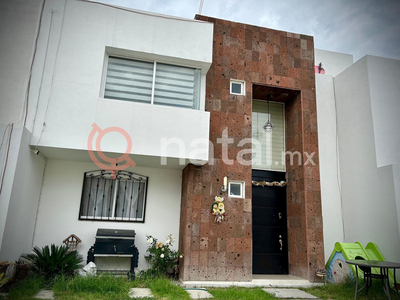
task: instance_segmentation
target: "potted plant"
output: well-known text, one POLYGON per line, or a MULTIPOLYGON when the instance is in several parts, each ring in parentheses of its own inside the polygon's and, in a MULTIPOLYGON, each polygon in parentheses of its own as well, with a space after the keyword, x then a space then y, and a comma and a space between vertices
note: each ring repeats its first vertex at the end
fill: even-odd
POLYGON ((30 268, 30 265, 25 261, 21 259, 20 259, 15 262, 16 264, 16 278, 20 280, 24 279, 27 275, 30 268))

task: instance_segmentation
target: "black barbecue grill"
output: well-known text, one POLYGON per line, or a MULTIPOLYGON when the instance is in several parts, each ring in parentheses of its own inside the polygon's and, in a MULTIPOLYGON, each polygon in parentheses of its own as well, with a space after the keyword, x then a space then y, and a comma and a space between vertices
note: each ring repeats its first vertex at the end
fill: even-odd
POLYGON ((135 230, 104 229, 97 229, 95 244, 89 249, 88 254, 87 263, 94 262, 96 257, 131 257, 131 266, 130 270, 126 270, 131 278, 134 278, 134 268, 138 266, 138 258, 139 254, 138 250, 135 245, 135 230))

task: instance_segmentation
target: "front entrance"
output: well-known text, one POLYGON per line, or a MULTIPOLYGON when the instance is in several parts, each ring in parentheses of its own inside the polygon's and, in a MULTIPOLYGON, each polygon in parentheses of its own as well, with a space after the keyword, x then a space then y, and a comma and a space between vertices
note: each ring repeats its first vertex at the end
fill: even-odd
MULTIPOLYGON (((253 225, 252 229, 253 235, 253 274, 288 274, 288 257, 287 234, 286 194, 286 187, 280 187, 274 186, 272 187, 252 186, 252 209, 253 225)), ((252 170, 252 181, 264 181, 271 182, 276 181, 280 182, 285 180, 285 172, 279 172, 256 170, 252 170)))

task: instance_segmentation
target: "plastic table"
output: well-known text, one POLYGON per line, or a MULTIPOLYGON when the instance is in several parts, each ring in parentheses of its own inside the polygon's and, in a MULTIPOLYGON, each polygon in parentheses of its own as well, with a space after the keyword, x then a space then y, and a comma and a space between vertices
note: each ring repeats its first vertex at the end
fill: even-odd
MULTIPOLYGON (((373 268, 380 268, 380 275, 378 276, 382 281, 383 290, 390 300, 391 299, 390 294, 389 276, 388 273, 389 269, 393 269, 395 291, 399 297, 399 292, 397 287, 396 274, 396 269, 400 269, 400 263, 394 262, 385 261, 369 260, 346 260, 346 264, 356 265, 356 279, 355 300, 358 292, 367 287, 366 291, 368 294, 368 289, 372 283, 372 279, 370 279, 370 283, 368 283, 368 279, 364 280, 364 284, 362 288, 358 289, 358 270, 357 265, 358 267, 373 268)), ((372 274, 370 272, 367 276, 372 274)))

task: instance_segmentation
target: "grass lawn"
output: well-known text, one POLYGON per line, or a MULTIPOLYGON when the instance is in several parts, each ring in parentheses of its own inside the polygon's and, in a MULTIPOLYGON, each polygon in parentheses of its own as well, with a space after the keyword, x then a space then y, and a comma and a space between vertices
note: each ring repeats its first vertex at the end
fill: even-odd
MULTIPOLYGON (((190 300, 189 294, 181 287, 177 285, 171 280, 164 278, 148 278, 144 277, 138 278, 134 281, 129 281, 125 278, 103 275, 96 277, 85 277, 65 278, 63 277, 49 281, 45 281, 42 277, 32 276, 20 282, 17 286, 12 289, 7 297, 0 296, 0 300, 34 300, 33 296, 42 288, 52 289, 54 291, 55 299, 66 300, 118 300, 131 299, 128 295, 130 288, 137 287, 143 287, 150 288, 155 298, 147 298, 151 299, 174 300, 190 300)), ((259 288, 228 287, 230 288, 208 288, 208 290, 217 300, 236 300, 238 299, 249 300, 277 299, 259 288)), ((354 282, 349 281, 339 285, 328 284, 324 286, 303 289, 303 290, 320 298, 321 299, 350 300, 354 299, 354 292, 355 286, 354 282)), ((357 299, 364 300, 370 300, 387 299, 382 289, 381 281, 375 279, 367 296, 364 290, 358 294, 357 299)), ((393 292, 393 299, 396 299, 396 294, 393 292)))
MULTIPOLYGON (((348 280, 341 284, 327 284, 324 286, 314 287, 301 290, 303 290, 322 299, 349 300, 353 300, 355 293, 355 281, 348 280)), ((362 300, 377 300, 388 299, 382 288, 382 284, 381 280, 373 279, 372 285, 368 291, 368 294, 366 294, 365 288, 361 291, 357 293, 357 299, 362 300)), ((397 296, 395 292, 391 291, 391 299, 397 299, 397 296)), ((361 288, 363 286, 363 282, 361 279, 359 282, 358 288, 361 288)))
POLYGON ((214 297, 214 299, 223 300, 243 299, 246 300, 263 300, 276 299, 275 297, 264 291, 260 288, 254 288, 234 287, 227 288, 219 288, 207 289, 214 297))
POLYGON ((31 276, 20 282, 19 281, 18 286, 12 288, 7 298, 5 297, 0 296, 1 300, 5 299, 9 299, 28 300, 34 299, 33 297, 44 285, 44 279, 41 277, 35 276, 31 276))
POLYGON ((0 300, 35 300, 34 296, 39 290, 44 288, 53 290, 55 299, 66 300, 76 300, 80 299, 85 300, 120 300, 131 299, 128 295, 130 288, 137 287, 143 287, 150 288, 155 298, 147 298, 150 299, 161 299, 166 300, 170 299, 185 300, 190 300, 189 294, 185 290, 168 279, 162 278, 139 278, 134 281, 130 281, 125 278, 105 275, 94 277, 88 277, 84 278, 80 277, 68 278, 63 277, 46 282, 42 277, 36 276, 32 276, 20 282, 17 286, 12 289, 7 297, 0 296, 0 300))

